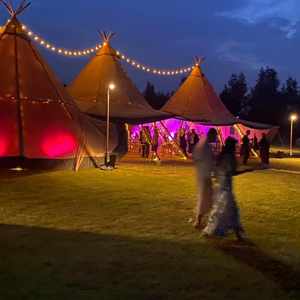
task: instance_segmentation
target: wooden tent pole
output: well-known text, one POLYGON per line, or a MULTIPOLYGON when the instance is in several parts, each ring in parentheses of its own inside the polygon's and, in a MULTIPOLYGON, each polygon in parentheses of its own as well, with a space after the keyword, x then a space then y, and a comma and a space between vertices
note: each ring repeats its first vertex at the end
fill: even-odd
POLYGON ((180 147, 180 146, 174 138, 170 133, 168 129, 163 122, 164 121, 160 121, 160 123, 162 127, 170 138, 171 138, 172 141, 177 148, 185 159, 189 158, 185 155, 180 147))
POLYGON ((14 49, 15 53, 15 72, 16 90, 17 110, 18 123, 19 141, 19 147, 20 155, 21 157, 25 157, 24 136, 23 115, 23 104, 21 99, 20 98, 20 91, 19 76, 18 55, 17 33, 15 27, 15 32, 14 37, 15 45, 14 49))
POLYGON ((222 131, 221 131, 220 127, 217 127, 217 129, 219 140, 222 146, 224 145, 224 140, 222 135, 222 131))

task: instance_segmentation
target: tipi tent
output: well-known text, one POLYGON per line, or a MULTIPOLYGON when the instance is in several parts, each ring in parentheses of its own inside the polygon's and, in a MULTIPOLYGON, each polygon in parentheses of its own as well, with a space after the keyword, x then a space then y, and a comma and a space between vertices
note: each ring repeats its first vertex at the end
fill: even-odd
POLYGON ((124 71, 119 61, 117 53, 110 45, 111 34, 102 33, 102 37, 104 42, 101 48, 73 81, 68 88, 69 93, 73 96, 82 111, 96 117, 105 118, 106 116, 107 90, 110 83, 115 83, 116 89, 110 94, 110 116, 113 121, 135 124, 150 122, 167 118, 168 114, 152 109, 132 82, 124 71))
POLYGON ((162 108, 161 110, 168 113, 173 114, 177 117, 190 121, 195 122, 208 123, 214 125, 228 125, 236 123, 237 121, 233 115, 229 112, 221 101, 211 85, 202 72, 200 66, 200 61, 197 61, 191 73, 179 89, 162 108))
MULTIPOLYGON (((102 157, 104 152, 105 128, 102 124, 96 124, 85 115, 81 113, 74 102, 64 89, 50 68, 43 59, 22 29, 17 17, 28 5, 24 0, 16 11, 8 4, 3 1, 11 14, 11 18, 4 27, 0 35, 0 162, 0 166, 14 166, 18 165, 40 166, 43 162, 48 166, 68 161, 75 162, 74 167, 77 168, 84 157, 89 157, 95 164, 95 158, 102 157)), ((112 128, 112 139, 110 143, 112 147, 117 146, 116 129, 112 128)))
MULTIPOLYGON (((234 117, 223 104, 211 85, 202 72, 200 66, 200 61, 198 60, 191 73, 178 90, 162 108, 163 111, 175 115, 175 117, 155 123, 144 124, 150 132, 149 137, 150 142, 157 139, 153 138, 156 127, 160 134, 159 140, 160 152, 167 153, 178 154, 185 157, 185 151, 179 147, 179 135, 183 130, 188 138, 189 132, 193 129, 200 136, 204 136, 208 132, 209 128, 213 127, 217 130, 219 137, 218 150, 228 136, 235 137, 239 142, 247 130, 251 130, 251 139, 255 136, 260 139, 263 133, 267 134, 271 141, 278 131, 278 127, 274 127, 269 125, 245 121, 234 117)), ((129 149, 137 151, 139 143, 139 135, 142 129, 142 126, 132 126, 130 129, 130 142, 129 149)))

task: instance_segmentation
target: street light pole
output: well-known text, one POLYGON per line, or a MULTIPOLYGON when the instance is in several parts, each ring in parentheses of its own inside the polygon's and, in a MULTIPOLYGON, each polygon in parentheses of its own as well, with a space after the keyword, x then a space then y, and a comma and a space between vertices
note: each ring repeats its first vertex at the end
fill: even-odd
POLYGON ((115 85, 112 83, 111 82, 108 86, 107 91, 107 101, 106 120, 106 135, 105 154, 105 166, 108 167, 109 165, 110 160, 109 149, 110 126, 109 128, 110 121, 110 91, 114 90, 115 89, 115 85))
POLYGON ((295 114, 294 114, 290 116, 290 152, 289 150, 290 154, 290 157, 294 156, 293 155, 293 127, 294 123, 297 119, 297 115, 295 114))

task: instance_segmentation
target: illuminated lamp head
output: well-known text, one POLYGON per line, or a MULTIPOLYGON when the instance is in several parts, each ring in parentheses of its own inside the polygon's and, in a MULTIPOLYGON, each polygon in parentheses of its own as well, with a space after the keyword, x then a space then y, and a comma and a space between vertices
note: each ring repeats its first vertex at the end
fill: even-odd
POLYGON ((114 83, 110 83, 108 86, 109 90, 113 91, 116 87, 114 83))
POLYGON ((291 114, 290 116, 290 120, 294 122, 295 121, 297 121, 298 117, 296 114, 291 114))

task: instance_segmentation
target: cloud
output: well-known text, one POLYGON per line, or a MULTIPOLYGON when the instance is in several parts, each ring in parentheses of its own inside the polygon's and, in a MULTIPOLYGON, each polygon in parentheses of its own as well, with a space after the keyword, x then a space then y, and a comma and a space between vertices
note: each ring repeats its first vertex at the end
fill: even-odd
POLYGON ((300 21, 300 0, 247 0, 244 4, 238 8, 228 11, 218 12, 216 16, 220 16, 236 20, 250 25, 254 25, 267 22, 273 27, 278 29, 285 34, 286 38, 290 39, 294 37, 297 33, 297 26, 300 21))
POLYGON ((257 70, 262 67, 268 65, 261 60, 255 55, 253 51, 251 51, 252 45, 248 44, 243 44, 233 40, 223 43, 216 51, 217 57, 224 62, 228 62, 240 65, 244 68, 253 70, 257 70))

